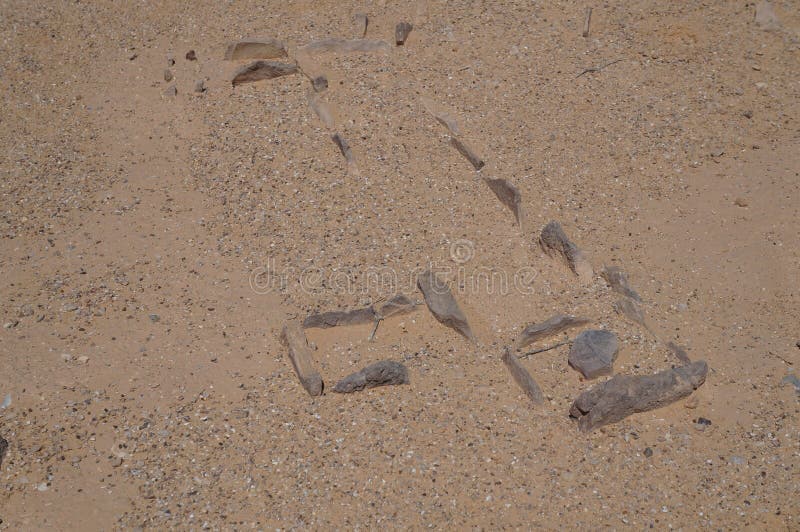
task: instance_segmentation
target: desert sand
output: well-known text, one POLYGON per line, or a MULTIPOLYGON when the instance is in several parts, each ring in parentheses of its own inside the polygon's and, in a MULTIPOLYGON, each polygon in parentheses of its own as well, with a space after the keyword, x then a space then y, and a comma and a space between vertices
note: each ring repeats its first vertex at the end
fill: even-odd
POLYGON ((0 434, 9 443, 0 467, 0 527, 9 530, 471 528, 685 528, 797 530, 800 526, 800 3, 775 0, 767 17, 762 4, 737 2, 423 2, 57 2, 21 0, 0 2, 0 311, 0 434), (683 364, 667 346, 670 341, 709 365, 705 382, 687 398, 584 433, 569 414, 573 400, 611 375, 587 379, 567 364, 571 340, 588 328, 610 330, 619 340, 613 375, 650 375, 683 364), (308 349, 326 388, 314 398, 301 386, 280 337, 284 323, 315 313, 377 306, 399 292, 420 303, 415 311, 370 323, 306 330, 308 349), (561 313, 592 321, 516 351, 563 345, 518 360, 541 389, 541 402, 523 392, 501 358, 526 327, 561 313), (302 72, 233 86, 232 75, 252 59, 224 59, 231 42, 266 37, 285 43, 286 57, 269 59, 301 67, 302 72), (462 335, 431 315, 417 286, 417 275, 431 266, 441 272, 471 329, 462 335), (336 381, 382 359, 403 363, 409 383, 334 394, 336 381), (555 220, 581 251, 589 269, 578 274, 538 246, 540 230, 555 220), (619 296, 599 273, 606 266, 619 266, 642 301, 644 326, 614 311, 619 296), (303 46, 328 38, 385 41, 371 51, 316 51, 303 46), (486 179, 504 179, 519 191, 521 222, 487 185, 486 179), (456 136, 485 163, 473 165, 451 142, 456 136), (413 26, 401 47, 396 44, 396 24, 413 26))

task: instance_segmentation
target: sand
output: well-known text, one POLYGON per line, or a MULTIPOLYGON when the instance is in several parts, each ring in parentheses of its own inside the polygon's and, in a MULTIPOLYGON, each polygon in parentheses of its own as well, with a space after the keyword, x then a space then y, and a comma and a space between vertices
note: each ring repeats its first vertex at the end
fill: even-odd
MULTIPOLYGON (((682 2, 386 2, 54 2, 23 0, 0 3, 0 147, 0 395, 13 400, 0 414, 0 433, 10 444, 0 470, 0 526, 10 530, 345 528, 691 528, 796 530, 800 524, 800 401, 790 381, 800 366, 800 92, 800 12, 795 1, 772 2, 780 25, 757 26, 754 4, 682 2), (592 385, 567 365, 568 344, 520 361, 542 389, 544 402, 536 406, 516 384, 500 358, 525 327, 558 314, 583 316, 620 338, 614 374, 649 375, 681 363, 665 345, 672 340, 710 367, 706 383, 687 399, 584 435, 568 414, 573 400, 592 385), (316 312, 360 308, 402 293, 422 302, 415 277, 430 266, 445 274, 477 340, 473 343, 438 322, 426 308, 382 320, 371 342, 372 324, 306 331, 318 370, 328 386, 375 361, 392 359, 407 366, 410 384, 311 398, 298 382, 279 337, 283 322, 316 312), (310 79, 301 73, 233 87, 230 75, 247 61, 224 61, 225 49, 237 39, 265 36, 287 43, 290 64, 298 47, 320 39, 361 37, 355 14, 368 14, 367 38, 390 42, 389 51, 315 54, 310 67, 328 77, 323 120, 309 105, 310 79), (556 219, 594 268, 586 283, 538 247, 539 230, 556 219), (613 312, 616 295, 598 273, 604 265, 620 267, 641 299, 651 332, 613 312), (503 178, 518 188, 525 214, 523 227, 483 181, 503 178), (451 144, 451 132, 428 111, 431 101, 485 164, 479 173, 451 144), (403 46, 394 46, 395 25, 405 20, 414 26, 403 46), (337 134, 350 146, 350 164, 330 136, 337 134), (586 8, 593 7, 589 35, 583 38, 586 8)), ((569 330, 551 343, 575 337, 569 330)))

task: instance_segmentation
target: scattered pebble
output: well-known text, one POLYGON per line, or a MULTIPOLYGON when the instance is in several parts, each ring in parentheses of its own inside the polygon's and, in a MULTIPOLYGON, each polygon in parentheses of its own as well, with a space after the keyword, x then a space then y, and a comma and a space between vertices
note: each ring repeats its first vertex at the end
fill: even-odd
POLYGON ((191 50, 187 52, 185 56, 186 60, 193 61, 197 60, 197 58, 195 50, 191 50))
POLYGON ((173 80, 173 74, 171 70, 169 69, 165 69, 164 72, 164 80, 165 82, 169 82, 173 80))
POLYGON ((644 456, 648 458, 652 457, 653 456, 653 452, 652 448, 648 447, 644 450, 644 456))
POLYGON ((160 320, 160 316, 157 314, 150 314, 149 317, 150 321, 154 323, 159 322, 160 320))

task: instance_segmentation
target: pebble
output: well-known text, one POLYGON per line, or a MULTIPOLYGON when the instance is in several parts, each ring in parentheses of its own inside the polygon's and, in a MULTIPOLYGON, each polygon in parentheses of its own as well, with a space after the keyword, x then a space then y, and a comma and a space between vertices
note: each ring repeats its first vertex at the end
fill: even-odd
POLYGON ((85 355, 83 355, 79 357, 75 360, 80 364, 87 364, 89 360, 89 357, 85 355))
POLYGON ((753 116, 753 111, 751 110, 747 110, 742 113, 745 118, 751 119, 753 116))
POLYGON ((177 95, 177 88, 175 84, 171 84, 164 92, 164 95, 168 97, 173 97, 177 95))
POLYGON ((173 73, 169 69, 165 69, 164 74, 164 79, 167 83, 168 82, 172 81, 173 77, 173 73))
POLYGON ((747 207, 748 203, 746 199, 742 198, 736 198, 734 202, 735 205, 739 207, 747 207))
POLYGON ((19 321, 18 320, 14 320, 9 322, 4 323, 3 328, 6 329, 10 329, 16 327, 19 323, 19 321))
POLYGON ((197 60, 196 52, 193 50, 191 50, 186 53, 185 58, 190 61, 194 61, 197 60))
POLYGON ((150 314, 149 317, 150 321, 154 323, 160 321, 160 316, 157 314, 150 314))
POLYGON ((204 80, 197 80, 195 83, 194 87, 194 91, 197 93, 202 93, 206 91, 205 83, 204 80))
POLYGON ((648 447, 644 450, 644 456, 648 458, 652 457, 653 453, 653 452, 652 448, 648 447))
POLYGON ((48 483, 42 482, 36 486, 36 489, 40 492, 44 492, 48 490, 49 488, 47 484, 48 483))

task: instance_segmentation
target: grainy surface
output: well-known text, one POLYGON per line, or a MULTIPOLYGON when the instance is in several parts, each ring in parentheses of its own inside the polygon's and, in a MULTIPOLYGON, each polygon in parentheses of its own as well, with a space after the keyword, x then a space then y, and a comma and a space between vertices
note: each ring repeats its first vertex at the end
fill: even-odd
POLYGON ((800 369, 800 256, 800 153, 797 134, 800 11, 794 1, 772 2, 781 29, 764 31, 756 23, 752 2, 594 2, 589 38, 582 37, 586 3, 509 0, 493 2, 165 1, 158 2, 7 0, 0 4, 0 393, 14 399, 0 414, 0 433, 10 444, 0 472, 0 516, 8 530, 219 529, 449 528, 454 529, 798 529, 800 404, 793 385, 781 381, 800 369), (593 385, 567 366, 567 346, 522 362, 544 390, 545 403, 533 408, 499 359, 525 326, 562 312, 585 317, 620 337, 615 372, 648 376, 677 364, 668 349, 612 310, 616 296, 599 276, 586 286, 531 244, 549 220, 557 220, 596 265, 620 265, 647 304, 648 323, 714 369, 689 399, 582 434, 567 414, 576 396, 593 385), (393 359, 408 367, 411 384, 312 398, 300 387, 278 339, 283 321, 317 312, 365 307, 398 292, 417 297, 416 275, 431 264, 452 267, 448 279, 481 344, 474 345, 439 324, 427 310, 385 319, 370 343, 371 324, 306 331, 318 369, 330 382, 378 360, 393 359), (260 34, 285 41, 290 58, 303 44, 332 37, 353 38, 352 15, 369 16, 368 38, 392 42, 398 20, 415 25, 405 45, 381 53, 319 54, 312 64, 329 81, 325 96, 362 172, 352 177, 327 128, 308 107, 309 76, 292 75, 231 88, 236 63, 222 59, 228 43, 260 34), (487 164, 480 175, 510 180, 519 190, 531 229, 522 233, 466 160, 449 144, 450 132, 420 106, 422 94, 445 107, 487 164), (454 263, 450 249, 465 238, 473 244, 471 260, 454 263), (469 282, 488 268, 496 274, 495 290, 469 282), (204 94, 192 92, 197 79, 207 80, 204 94), (530 284, 513 289, 519 271, 530 284), (579 72, 624 59, 598 72, 579 72), (698 416, 714 423, 697 431, 698 416), (178 94, 162 96, 173 82, 178 94))

